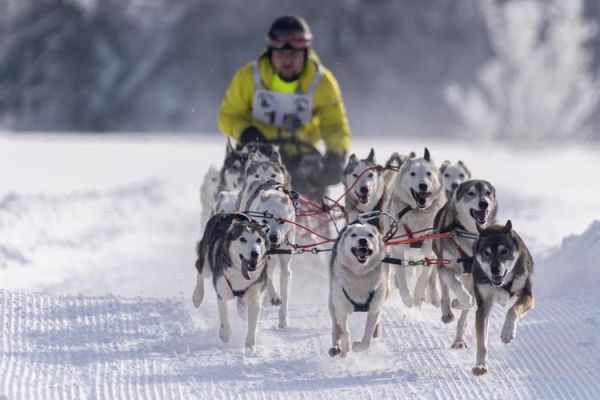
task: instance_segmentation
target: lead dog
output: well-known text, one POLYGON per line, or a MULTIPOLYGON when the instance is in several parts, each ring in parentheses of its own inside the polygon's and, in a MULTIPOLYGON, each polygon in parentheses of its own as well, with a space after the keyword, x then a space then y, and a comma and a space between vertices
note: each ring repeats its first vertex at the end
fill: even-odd
POLYGON ((497 211, 496 192, 494 188, 489 182, 481 180, 471 180, 462 183, 451 198, 437 214, 434 223, 434 227, 437 232, 449 232, 454 234, 453 238, 444 237, 433 240, 433 248, 438 258, 455 260, 451 264, 438 266, 438 274, 440 278, 442 321, 449 324, 454 318, 451 306, 462 310, 461 315, 457 323, 457 333, 451 348, 463 348, 467 346, 464 337, 465 329, 469 310, 474 304, 472 295, 473 287, 471 271, 472 263, 472 246, 478 235, 478 229, 495 222, 497 211), (450 302, 450 291, 457 297, 450 302))
POLYGON ((345 357, 350 350, 347 317, 354 312, 368 312, 367 319, 362 341, 353 342, 352 350, 356 352, 368 349, 373 337, 379 336, 379 317, 389 290, 389 265, 382 263, 385 256, 385 247, 379 230, 372 225, 355 222, 346 227, 334 246, 330 261, 329 309, 332 321, 332 346, 329 350, 329 355, 333 357, 339 355, 345 357))
POLYGON ((267 237, 259 224, 243 214, 233 214, 217 214, 208 221, 202 238, 196 247, 197 259, 195 265, 198 272, 197 279, 197 284, 192 297, 195 307, 200 307, 204 297, 204 280, 211 278, 216 292, 220 321, 219 335, 223 342, 228 342, 231 335, 231 328, 228 317, 227 302, 236 297, 241 298, 248 305, 247 312, 248 328, 245 344, 248 351, 254 350, 258 318, 266 284, 266 258, 269 245, 267 237))
POLYGON ((480 237, 474 245, 475 259, 473 269, 473 277, 475 285, 475 297, 477 302, 476 323, 477 348, 476 363, 472 370, 473 375, 481 375, 488 372, 487 358, 488 326, 488 318, 493 304, 497 302, 505 306, 508 300, 516 300, 513 306, 507 311, 501 334, 502 343, 509 344, 514 340, 516 335, 517 323, 534 305, 532 289, 533 260, 524 242, 512 228, 510 219, 505 226, 493 225, 480 231, 480 237))
MULTIPOLYGON (((394 180, 389 202, 386 211, 398 220, 398 235, 404 235, 409 238, 413 236, 413 233, 431 228, 436 214, 443 204, 442 186, 439 171, 431 159, 427 147, 422 158, 407 159, 402 165, 394 180)), ((435 271, 430 267, 402 267, 395 271, 395 278, 402 300, 407 307, 418 306, 425 300, 426 289, 429 289, 430 302, 435 305, 439 304, 439 295, 437 291, 435 271), (408 278, 409 269, 418 272, 418 276, 413 296, 409 287, 408 278)), ((431 241, 424 241, 408 245, 400 245, 392 246, 391 253, 394 257, 404 259, 410 254, 419 252, 420 259, 426 257, 433 258, 433 253, 431 241)))

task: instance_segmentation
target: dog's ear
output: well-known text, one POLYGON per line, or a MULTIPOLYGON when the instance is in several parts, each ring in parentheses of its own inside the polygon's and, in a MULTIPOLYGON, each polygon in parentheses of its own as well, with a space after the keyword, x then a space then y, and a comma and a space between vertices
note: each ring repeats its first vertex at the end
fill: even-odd
POLYGON ((464 184, 467 182, 464 182, 460 184, 455 193, 455 195, 454 195, 457 201, 461 200, 465 193, 468 189, 469 185, 464 184))
POLYGON ((431 161, 430 153, 428 149, 429 148, 425 148, 424 153, 424 159, 427 161, 431 161))
POLYGON ((366 160, 372 162, 376 161, 375 160, 375 155, 374 150, 375 149, 371 148, 370 152, 366 160))
POLYGON ((226 150, 226 158, 232 153, 236 150, 235 149, 232 144, 229 138, 227 139, 226 150))
POLYGON ((413 151, 411 151, 407 157, 407 159, 412 159, 416 158, 416 153, 413 151))
POLYGON ((352 153, 349 158, 349 162, 356 162, 358 161, 357 157, 355 153, 352 153))
POLYGON ((279 152, 273 150, 270 156, 270 160, 277 163, 282 164, 281 156, 280 156, 279 152))
POLYGON ((508 233, 510 233, 512 230, 512 223, 510 219, 508 219, 503 229, 503 232, 508 233))
POLYGON ((450 165, 450 161, 449 160, 445 160, 440 167, 440 173, 442 173, 443 174, 446 168, 450 165))
POLYGON ((462 160, 459 160, 457 164, 461 166, 464 170, 467 175, 467 178, 470 179, 472 175, 470 170, 467 167, 462 160))

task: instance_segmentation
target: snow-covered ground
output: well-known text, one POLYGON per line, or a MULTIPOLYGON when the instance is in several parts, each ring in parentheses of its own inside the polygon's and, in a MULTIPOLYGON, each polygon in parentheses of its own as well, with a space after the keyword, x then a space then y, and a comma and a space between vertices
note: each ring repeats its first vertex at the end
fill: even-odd
MULTIPOLYGON (((225 143, 220 136, 177 137, 0 135, 0 273, 1 289, 0 399, 51 399, 328 398, 526 398, 597 398, 600 388, 600 344, 595 333, 600 325, 600 270, 597 266, 600 255, 600 148, 588 145, 521 149, 495 144, 478 144, 430 139, 378 139, 374 147, 381 162, 393 151, 422 151, 426 145, 436 161, 463 159, 477 178, 487 179, 497 187, 500 206, 499 221, 510 218, 532 251, 537 265, 534 283, 536 306, 522 321, 515 344, 503 346, 498 338, 504 309, 496 307, 490 331, 490 374, 479 379, 471 376, 475 349, 449 350, 455 327, 441 324, 439 311, 428 305, 420 309, 405 309, 395 292, 384 309, 384 336, 367 352, 331 360, 327 354, 330 343, 330 321, 326 305, 327 271, 314 255, 295 257, 289 330, 276 330, 277 312, 272 306, 262 309, 256 354, 249 356, 242 351, 245 323, 234 316, 234 336, 227 346, 219 340, 217 312, 211 292, 200 310, 193 309, 190 298, 195 281, 194 244, 200 236, 199 183, 209 164, 222 162, 225 143)), ((352 149, 364 158, 373 141, 357 139, 352 149)), ((364 316, 358 315, 350 321, 354 337, 362 330, 364 316)), ((474 341, 472 320, 467 339, 474 341)))

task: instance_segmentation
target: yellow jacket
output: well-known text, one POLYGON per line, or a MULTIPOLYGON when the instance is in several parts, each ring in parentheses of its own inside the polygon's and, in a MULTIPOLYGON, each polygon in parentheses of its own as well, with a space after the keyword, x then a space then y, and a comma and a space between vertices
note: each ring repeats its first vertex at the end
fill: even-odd
MULTIPOLYGON (((294 134, 301 140, 316 145, 322 138, 327 150, 340 154, 348 152, 351 144, 351 135, 345 109, 337 80, 329 70, 322 66, 322 76, 315 90, 313 100, 313 115, 311 121, 294 134)), ((219 111, 218 124, 221 131, 238 142, 244 129, 251 125, 255 126, 269 140, 277 139, 280 134, 282 138, 290 138, 292 133, 252 118, 252 110, 254 98, 255 85, 251 61, 236 72, 226 93, 219 111)), ((275 72, 265 51, 259 58, 258 62, 260 78, 265 89, 271 90, 271 83, 275 72)), ((299 87, 303 94, 307 92, 317 72, 317 66, 309 58, 306 62, 299 78, 299 87)), ((311 56, 314 60, 318 60, 315 55, 311 50, 311 56)))

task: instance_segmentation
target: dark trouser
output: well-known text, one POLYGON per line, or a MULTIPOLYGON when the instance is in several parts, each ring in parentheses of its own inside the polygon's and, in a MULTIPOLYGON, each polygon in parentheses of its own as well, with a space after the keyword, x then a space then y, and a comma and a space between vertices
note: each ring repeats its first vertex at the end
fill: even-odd
POLYGON ((310 199, 316 201, 320 201, 321 197, 325 195, 327 186, 323 185, 319 179, 322 168, 322 157, 316 153, 312 154, 304 154, 288 155, 282 152, 282 160, 291 175, 291 181, 293 190, 310 199))

